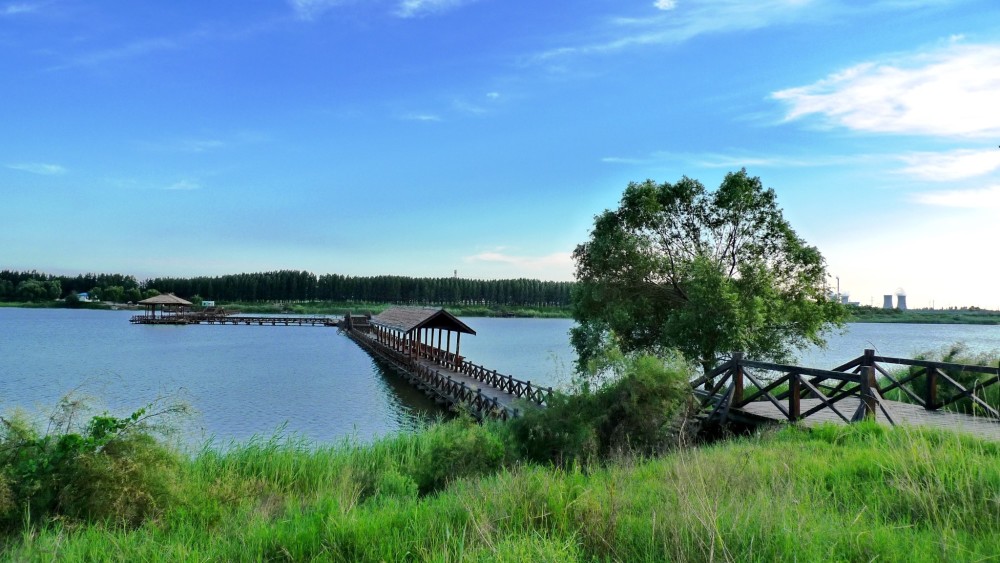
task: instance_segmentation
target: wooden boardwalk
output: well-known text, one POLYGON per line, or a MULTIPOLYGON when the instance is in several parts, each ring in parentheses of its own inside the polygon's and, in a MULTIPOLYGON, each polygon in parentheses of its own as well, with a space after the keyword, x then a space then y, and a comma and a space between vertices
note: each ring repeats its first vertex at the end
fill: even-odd
POLYGON ((866 350, 864 355, 831 370, 825 370, 745 360, 740 353, 711 373, 692 382, 706 420, 724 424, 731 420, 752 424, 767 422, 793 422, 809 425, 824 423, 846 424, 867 419, 894 426, 903 425, 957 431, 1000 442, 1000 412, 985 400, 992 393, 995 398, 1000 375, 1000 368, 877 356, 873 350, 866 350), (893 372, 886 368, 892 365, 906 367, 893 372))
POLYGON ((533 406, 544 406, 551 396, 552 388, 536 386, 508 375, 504 375, 467 361, 458 352, 458 347, 452 352, 450 333, 445 348, 441 347, 443 339, 442 331, 459 331, 474 334, 468 327, 442 310, 396 308, 374 318, 347 316, 341 324, 346 334, 376 358, 387 364, 418 388, 441 404, 465 408, 479 418, 493 417, 506 420, 518 416, 523 408, 533 406), (436 334, 437 346, 433 343, 436 334))
MULTIPOLYGON (((925 427, 966 433, 982 438, 1000 441, 1000 421, 990 418, 939 410, 927 410, 923 406, 895 401, 883 400, 890 414, 892 422, 880 410, 872 416, 877 422, 887 425, 903 425, 925 427)), ((739 408, 740 412, 776 422, 783 422, 787 420, 783 413, 773 404, 768 401, 754 401, 739 408)), ((845 424, 843 420, 827 407, 800 421, 808 426, 824 423, 845 424)), ((841 401, 843 412, 852 413, 857 411, 861 402, 859 398, 846 398, 841 401)), ((801 399, 802 409, 812 409, 821 405, 820 399, 801 399)))
POLYGON ((134 324, 179 325, 188 325, 207 324, 211 325, 278 326, 318 326, 335 327, 339 326, 339 319, 333 317, 279 316, 207 315, 179 313, 180 314, 157 317, 138 315, 131 317, 130 322, 134 324))

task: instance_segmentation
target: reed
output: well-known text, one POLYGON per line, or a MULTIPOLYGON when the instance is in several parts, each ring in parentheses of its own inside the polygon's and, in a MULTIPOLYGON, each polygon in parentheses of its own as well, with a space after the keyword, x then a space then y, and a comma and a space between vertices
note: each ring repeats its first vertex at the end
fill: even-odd
POLYGON ((184 484, 175 503, 156 518, 134 527, 59 519, 34 523, 4 540, 2 557, 17 560, 292 560, 375 561, 385 560, 558 561, 625 560, 633 561, 776 560, 984 560, 995 556, 1000 546, 1000 445, 954 434, 864 424, 808 430, 792 427, 654 457, 625 456, 597 465, 537 465, 506 457, 473 467, 451 465, 458 456, 439 460, 442 439, 465 453, 487 453, 510 438, 501 426, 479 426, 461 421, 434 425, 420 432, 386 438, 368 446, 346 443, 321 448, 295 439, 276 437, 202 451, 181 464, 178 482, 184 484), (428 464, 444 467, 439 476, 422 482, 428 464))

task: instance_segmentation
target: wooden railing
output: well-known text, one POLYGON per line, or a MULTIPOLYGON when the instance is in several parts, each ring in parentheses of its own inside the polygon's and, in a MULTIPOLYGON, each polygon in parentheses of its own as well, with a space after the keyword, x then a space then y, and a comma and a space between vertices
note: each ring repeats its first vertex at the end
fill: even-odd
POLYGON ((443 374, 438 370, 416 361, 407 353, 382 344, 372 338, 360 333, 349 332, 354 340, 378 357, 389 363, 399 370, 416 379, 426 389, 444 401, 464 405, 479 417, 488 417, 506 420, 519 416, 519 409, 506 407, 498 402, 497 398, 485 396, 479 388, 473 389, 462 381, 456 380, 447 374, 443 374))
POLYGON ((530 380, 526 381, 520 380, 509 375, 500 374, 495 370, 490 370, 484 367, 464 360, 462 363, 454 367, 445 365, 450 369, 454 369, 478 381, 519 398, 523 398, 543 406, 548 405, 554 390, 550 387, 543 387, 532 384, 530 380))
POLYGON ((902 401, 918 404, 929 410, 952 407, 961 400, 968 399, 976 414, 1000 419, 997 408, 987 403, 981 396, 985 389, 1000 382, 1000 368, 879 356, 872 350, 866 350, 863 355, 830 370, 825 370, 747 360, 739 353, 710 373, 691 382, 701 400, 701 410, 710 410, 707 418, 723 421, 727 420, 730 410, 742 408, 755 401, 770 401, 788 421, 799 421, 824 410, 831 412, 847 423, 874 417, 880 411, 891 425, 897 423, 884 396, 894 391, 902 401), (854 412, 844 412, 837 404, 847 397, 858 397, 859 403, 854 412), (970 386, 957 381, 949 372, 973 374, 977 377, 970 386), (910 366, 909 374, 894 374, 885 365, 910 366), (817 405, 803 411, 801 401, 810 398, 820 400, 817 405), (921 387, 917 392, 913 387, 921 387))

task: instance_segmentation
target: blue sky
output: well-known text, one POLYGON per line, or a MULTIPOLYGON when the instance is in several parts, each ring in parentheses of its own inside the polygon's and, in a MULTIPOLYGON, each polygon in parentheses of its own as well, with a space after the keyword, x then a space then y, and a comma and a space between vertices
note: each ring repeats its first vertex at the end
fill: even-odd
POLYGON ((862 302, 880 304, 882 294, 905 288, 911 306, 1000 306, 1000 261, 995 250, 1000 234, 1000 7, 991 1, 893 0, 583 0, 562 3, 507 0, 260 0, 237 3, 20 0, 0 5, 0 268, 190 276, 291 268, 323 273, 501 278, 572 279, 571 250, 586 239, 595 214, 616 204, 629 180, 676 181, 686 174, 714 189, 727 171, 745 168, 775 190, 786 215, 802 237, 820 248, 843 289, 862 302))

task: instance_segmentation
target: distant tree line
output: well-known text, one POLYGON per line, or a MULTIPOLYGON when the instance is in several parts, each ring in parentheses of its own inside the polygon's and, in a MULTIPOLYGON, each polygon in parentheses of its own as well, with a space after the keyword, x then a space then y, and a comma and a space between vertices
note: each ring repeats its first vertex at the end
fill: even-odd
POLYGON ((220 301, 235 302, 346 301, 403 304, 546 306, 569 305, 573 282, 555 282, 526 279, 480 280, 457 278, 419 278, 400 276, 348 276, 337 274, 316 275, 310 272, 288 270, 207 277, 182 278, 164 277, 139 281, 133 276, 117 274, 82 274, 75 276, 58 276, 31 271, 24 272, 5 270, 0 272, 0 301, 38 301, 64 298, 72 294, 88 293, 92 299, 117 302, 136 301, 162 293, 172 293, 185 298, 197 297, 220 301))
POLYGON ((286 271, 189 278, 154 278, 144 282, 144 287, 181 296, 198 296, 223 301, 262 302, 287 301, 346 301, 401 304, 424 304, 542 306, 569 305, 573 282, 557 282, 526 279, 480 280, 457 278, 419 278, 400 276, 348 276, 337 274, 315 275, 307 271, 286 271))

